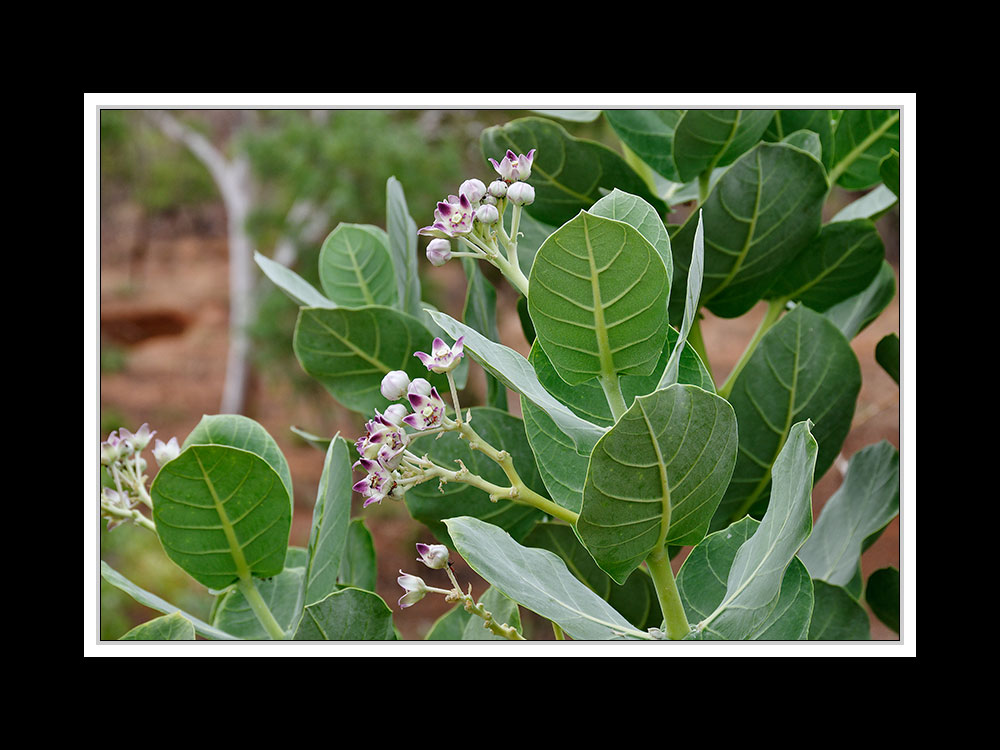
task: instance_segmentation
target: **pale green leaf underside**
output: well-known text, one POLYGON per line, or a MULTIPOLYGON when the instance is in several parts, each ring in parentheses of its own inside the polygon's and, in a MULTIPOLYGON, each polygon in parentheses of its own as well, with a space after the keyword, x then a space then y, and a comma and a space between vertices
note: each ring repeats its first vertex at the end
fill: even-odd
POLYGON ((481 576, 506 596, 519 604, 556 623, 574 640, 603 640, 619 638, 646 638, 648 634, 637 630, 605 601, 571 574, 562 559, 547 550, 524 547, 513 540, 506 532, 480 520, 468 517, 446 519, 446 525, 460 555, 481 576))
POLYGON ((221 589, 248 575, 264 577, 276 575, 283 570, 291 522, 291 502, 278 474, 262 458, 245 450, 219 445, 191 445, 161 468, 152 485, 153 517, 161 543, 167 555, 190 575, 208 588, 221 589))
MULTIPOLYGON (((288 565, 279 575, 266 579, 257 579, 254 583, 263 600, 282 629, 287 633, 293 628, 302 610, 302 597, 305 567, 288 565)), ((269 641, 273 639, 260 622, 241 591, 237 587, 224 594, 214 612, 212 620, 214 625, 244 640, 269 641)), ((288 558, 293 557, 290 549, 288 558)))
POLYGON ((410 215, 401 183, 393 176, 387 180, 386 191, 386 204, 387 244, 395 275, 398 308, 417 318, 421 313, 421 285, 418 270, 417 245, 417 224, 410 215))
POLYGON ((657 251, 641 233, 626 223, 581 212, 547 239, 536 255, 530 279, 528 306, 538 341, 562 379, 572 385, 600 376, 606 379, 628 374, 645 375, 651 372, 663 348, 666 335, 669 286, 664 265, 657 251))
POLYGON ((338 575, 347 541, 351 509, 353 476, 352 472, 351 449, 343 438, 335 437, 327 450, 314 507, 308 549, 308 558, 304 581, 304 604, 312 604, 336 590, 338 575))
POLYGON ((133 640, 154 641, 195 640, 195 629, 193 623, 178 611, 171 614, 160 616, 133 628, 118 639, 125 641, 133 640))
POLYGON ((590 461, 577 530, 583 542, 601 568, 621 584, 648 555, 668 544, 695 544, 703 538, 732 473, 738 444, 736 417, 726 400, 695 386, 677 384, 638 399, 594 448, 590 461))
POLYGON ((824 314, 841 332, 849 342, 881 314, 892 301, 896 292, 896 282, 895 273, 889 261, 883 261, 877 274, 871 283, 862 291, 827 309, 824 314))
POLYGON ((308 282, 292 270, 256 251, 254 257, 257 264, 265 275, 283 292, 293 301, 300 306, 307 306, 333 308, 337 307, 336 303, 328 299, 308 282))

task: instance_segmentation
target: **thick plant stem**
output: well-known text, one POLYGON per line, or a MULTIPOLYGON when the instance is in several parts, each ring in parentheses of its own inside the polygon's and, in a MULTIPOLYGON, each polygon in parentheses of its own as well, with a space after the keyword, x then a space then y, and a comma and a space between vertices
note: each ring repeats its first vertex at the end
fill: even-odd
POLYGON ((787 300, 782 298, 770 301, 768 309, 751 340, 748 344, 743 353, 724 383, 718 390, 718 395, 727 399, 736 380, 756 349, 764 334, 776 323, 785 307, 787 300))
POLYGON ((241 577, 238 584, 238 588, 243 594, 258 620, 273 640, 285 640, 285 635, 284 631, 275 619, 269 608, 257 589, 251 577, 241 577))
POLYGON ((603 376, 598 378, 612 412, 613 417, 616 423, 627 410, 627 406, 621 389, 619 380, 616 376, 612 375, 607 377, 603 376))
POLYGON ((691 628, 683 608, 670 563, 669 557, 665 546, 658 549, 645 560, 652 578, 662 613, 664 617, 666 635, 672 640, 681 640, 690 632, 691 628))
POLYGON ((706 169, 706 171, 699 175, 698 180, 699 194, 698 205, 699 207, 703 205, 707 199, 709 192, 711 173, 711 169, 706 169))

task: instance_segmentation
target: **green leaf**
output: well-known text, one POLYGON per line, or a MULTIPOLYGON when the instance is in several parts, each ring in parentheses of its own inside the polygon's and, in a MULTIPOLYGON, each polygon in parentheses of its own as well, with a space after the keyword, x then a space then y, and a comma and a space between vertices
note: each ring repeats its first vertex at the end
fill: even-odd
POLYGON ((435 621, 425 636, 425 640, 457 641, 461 640, 467 624, 474 616, 461 605, 457 605, 435 621))
POLYGON ((277 443, 264 427, 254 420, 241 415, 204 415, 183 443, 182 448, 198 444, 224 445, 245 450, 255 454, 266 461, 277 473, 286 489, 291 503, 294 499, 290 468, 285 457, 277 443))
POLYGON ((604 434, 605 429, 580 418, 550 394, 541 384, 531 364, 524 357, 514 350, 485 338, 473 329, 462 324, 445 314, 432 311, 431 316, 452 338, 465 337, 464 350, 485 369, 495 375, 509 388, 518 392, 548 415, 579 450, 589 453, 599 437, 604 434))
POLYGON ((538 341, 562 379, 573 386, 598 376, 609 381, 620 375, 649 375, 665 344, 669 286, 664 265, 654 246, 634 228, 625 223, 581 212, 577 217, 557 230, 540 248, 533 264, 528 297, 529 310, 538 341))
MULTIPOLYGON (((254 584, 277 622, 286 633, 291 633, 301 614, 303 605, 302 597, 305 574, 305 567, 288 565, 280 574, 272 578, 256 580, 254 584)), ((260 622, 241 591, 235 588, 222 595, 212 619, 214 625, 244 640, 272 640, 270 635, 260 622)))
POLYGON ((293 349, 304 370, 319 381, 341 404, 353 411, 370 414, 376 410, 383 411, 390 404, 380 393, 381 381, 389 371, 404 370, 410 378, 425 377, 443 394, 449 390, 446 376, 430 373, 414 355, 414 351, 428 351, 434 336, 417 319, 391 308, 374 306, 357 309, 339 309, 301 308, 293 337, 293 349))
POLYGON ((210 589, 221 589, 250 576, 267 577, 277 575, 283 568, 289 540, 292 506, 280 477, 265 460, 251 452, 223 445, 191 445, 160 469, 152 483, 153 517, 159 538, 167 556, 198 581, 210 589))
POLYGON ((580 543, 572 528, 562 523, 539 523, 525 539, 525 545, 549 550, 560 557, 574 576, 608 603, 638 629, 647 630, 652 627, 659 627, 663 618, 659 605, 655 587, 649 574, 642 568, 635 570, 622 585, 618 585, 596 564, 591 556, 580 543))
MULTIPOLYGON (((530 506, 506 501, 494 502, 481 489, 459 482, 442 484, 432 481, 413 487, 405 494, 405 501, 412 517, 426 525, 442 543, 451 546, 443 520, 459 512, 484 520, 506 531, 520 541, 545 514, 530 506)), ((510 414, 490 407, 471 408, 472 426, 489 444, 500 450, 505 450, 513 457, 514 466, 522 480, 534 491, 544 494, 545 487, 536 468, 534 456, 526 439, 523 422, 510 414)), ((470 471, 495 484, 506 486, 510 483, 501 467, 479 451, 471 450, 467 441, 460 439, 457 433, 452 432, 417 446, 416 451, 426 452, 436 464, 457 469, 459 459, 470 471)))
POLYGON ((648 634, 637 630, 605 601, 571 574, 562 559, 547 550, 524 547, 516 542, 503 530, 478 519, 458 516, 444 521, 459 553, 472 569, 507 597, 559 625, 567 635, 576 640, 603 640, 624 637, 645 638, 648 634))
MULTIPOLYGON (((731 318, 745 314, 766 293, 780 270, 803 250, 820 229, 823 205, 828 191, 827 179, 822 166, 812 155, 787 144, 761 143, 734 163, 718 180, 702 207, 704 230, 704 278, 700 303, 720 317, 731 318)), ((684 279, 687 275, 699 217, 693 213, 672 238, 674 257, 674 281, 670 305, 670 319, 679 321, 684 305, 684 279)))
POLYGON ((121 636, 120 640, 166 641, 177 640, 195 640, 195 629, 193 623, 178 611, 174 613, 158 617, 137 626, 121 636))
POLYGON ((851 457, 843 483, 825 505, 810 538, 798 554, 809 570, 811 577, 838 586, 847 586, 858 571, 865 540, 885 527, 899 513, 899 451, 884 439, 859 451, 851 457))
POLYGON ((674 182, 680 181, 673 159, 673 142, 675 129, 683 114, 684 110, 604 110, 605 117, 624 144, 660 175, 674 182))
POLYGON ((730 485, 713 522, 713 529, 722 528, 754 509, 756 504, 763 506, 767 499, 772 465, 779 455, 793 424, 808 419, 813 421, 812 431, 820 445, 817 463, 817 477, 821 476, 837 456, 850 427, 861 382, 861 372, 855 353, 839 331, 822 315, 799 305, 778 321, 763 337, 734 384, 729 397, 739 424, 739 455, 730 485))
POLYGON ((872 187, 881 181, 880 168, 882 160, 894 150, 899 151, 899 110, 857 110, 844 110, 837 122, 834 135, 835 143, 835 158, 830 170, 831 183, 835 183, 846 189, 857 190, 872 187))
POLYGON ((421 285, 418 270, 417 245, 417 227, 409 212, 401 183, 393 176, 387 180, 386 190, 387 244, 395 277, 398 309, 419 318, 422 310, 421 297, 421 285))
MULTIPOLYGON (((728 574, 739 549, 759 528, 760 522, 747 516, 727 528, 709 535, 689 553, 677 575, 677 586, 688 621, 697 623, 707 618, 721 603, 726 595, 728 574)), ((770 613, 755 629, 745 634, 745 640, 803 640, 807 637, 813 606, 813 587, 807 571, 800 561, 794 558, 782 578, 778 599, 770 613)))
POLYGON ((875 358, 882 367, 893 379, 898 385, 900 376, 899 351, 899 346, 900 342, 897 334, 892 333, 883 337, 876 346, 875 353, 875 358))
POLYGON ((738 440, 736 417, 727 401, 696 386, 677 384, 636 399, 632 406, 596 445, 591 456, 577 528, 578 535, 601 568, 620 584, 649 554, 669 544, 697 544, 707 532, 711 518, 726 489, 735 464, 738 440))
POLYGON ((820 160, 828 170, 833 159, 833 119, 831 110, 779 110, 774 113, 774 117, 764 134, 763 138, 768 141, 782 141, 799 131, 810 131, 816 134, 820 142, 821 148, 820 160))
POLYGON ((685 111, 675 125, 673 141, 673 159, 680 182, 689 182, 707 171, 731 164, 759 141, 773 118, 774 110, 720 110, 695 109, 685 111))
POLYGON ((812 526, 811 495, 818 444, 810 433, 808 420, 793 426, 783 449, 774 464, 771 502, 757 530, 737 551, 727 577, 726 592, 720 604, 707 616, 694 626, 692 638, 742 640, 750 637, 768 623, 780 600, 782 586, 787 570, 797 551, 808 536, 812 526))
POLYGON ((370 305, 396 306, 398 301, 396 278, 385 232, 377 227, 367 225, 340 223, 326 238, 321 248, 319 259, 319 275, 321 284, 327 296, 340 306, 355 307, 370 305))
POLYGON ((900 158, 899 154, 895 149, 891 149, 888 155, 882 159, 879 169, 879 175, 885 187, 892 191, 898 197, 900 194, 900 158))
POLYGON ((347 542, 351 508, 353 478, 350 451, 347 442, 338 436, 331 443, 326 453, 313 512, 308 548, 308 559, 304 580, 304 604, 308 605, 320 600, 336 589, 341 562, 347 542))
POLYGON ((266 276, 283 292, 298 305, 305 306, 333 308, 337 307, 336 303, 328 299, 294 271, 255 251, 254 256, 256 262, 266 276))
POLYGON ((317 641, 350 641, 395 640, 392 622, 392 611, 382 598, 373 592, 355 588, 346 588, 330 594, 323 599, 304 608, 302 619, 294 635, 294 640, 317 641))
POLYGON ((124 592, 140 604, 166 614, 178 613, 182 615, 193 624, 196 632, 206 638, 217 640, 235 640, 235 636, 221 630, 182 610, 159 597, 141 588, 129 580, 102 560, 100 565, 101 577, 111 585, 124 592))
POLYGON ((526 212, 522 211, 519 227, 520 236, 518 243, 518 263, 525 277, 530 277, 530 273, 537 250, 548 237, 554 232, 557 227, 542 223, 526 212))
POLYGON ((597 119, 601 113, 601 109, 592 110, 586 109, 582 110, 566 109, 539 109, 531 111, 544 116, 564 120, 570 122, 591 122, 597 119))
POLYGON ((338 576, 338 586, 350 586, 370 591, 375 591, 377 579, 377 570, 376 553, 372 534, 367 528, 363 519, 355 519, 350 522, 345 550, 341 560, 338 576))
POLYGON ((533 147, 537 150, 531 169, 530 183, 535 189, 535 200, 525 210, 540 222, 558 227, 583 210, 588 209, 607 192, 617 188, 640 196, 662 214, 667 212, 667 205, 649 190, 642 178, 615 152, 602 144, 573 137, 559 124, 540 118, 529 117, 485 129, 480 137, 483 155, 500 161, 508 149, 518 154, 527 154, 533 147))
POLYGON ((872 611, 878 619, 898 634, 900 630, 900 574, 898 569, 890 566, 876 571, 869 577, 865 590, 865 599, 872 611))
POLYGON ((599 200, 588 210, 589 214, 623 222, 633 227, 655 248, 666 268, 668 285, 672 276, 673 262, 669 236, 660 216, 650 204, 638 196, 629 194, 615 188, 612 192, 599 200))
POLYGON ((848 341, 852 340, 887 308, 896 295, 896 283, 894 270, 887 260, 883 262, 877 275, 865 290, 835 305, 824 312, 824 316, 837 327, 848 341))
POLYGON ((852 221, 831 223, 823 226, 818 234, 792 262, 782 269, 765 298, 772 299, 782 298, 799 302, 815 310, 821 312, 846 299, 865 290, 877 275, 885 258, 885 248, 875 224, 866 218, 852 221))
POLYGON ((815 594, 814 610, 808 636, 810 641, 858 641, 870 639, 870 622, 867 612, 844 588, 819 580, 814 580, 815 594))
MULTIPOLYGON (((693 246, 687 279, 683 316, 678 339, 660 379, 658 384, 658 388, 664 388, 677 382, 680 374, 681 358, 687 347, 687 339, 693 324, 697 320, 704 268, 704 235, 701 212, 699 209, 699 219, 693 239, 693 246)), ((707 390, 715 391, 714 384, 707 390)), ((711 382, 710 374, 707 379, 711 382)))

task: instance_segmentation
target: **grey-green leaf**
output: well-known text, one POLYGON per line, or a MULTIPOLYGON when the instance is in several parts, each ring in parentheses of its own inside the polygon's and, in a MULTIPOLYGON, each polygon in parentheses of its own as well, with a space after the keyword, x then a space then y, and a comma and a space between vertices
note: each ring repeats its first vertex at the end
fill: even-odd
MULTIPOLYGON (((302 566, 288 566, 279 574, 271 578, 253 581, 256 588, 277 622, 285 632, 289 633, 296 623, 301 613, 303 604, 302 598, 305 570, 302 566)), ((236 587, 223 595, 213 615, 214 625, 244 640, 273 640, 260 622, 241 591, 236 587)))
POLYGON ((809 570, 812 578, 820 579, 837 586, 848 586, 858 569, 865 539, 881 530, 899 513, 899 451, 884 439, 859 451, 851 457, 843 483, 825 504, 811 536, 798 554, 809 570))
POLYGON ((636 399, 632 406, 596 445, 591 456, 580 515, 576 525, 579 536, 600 567, 620 584, 650 554, 668 544, 696 544, 703 538, 732 475, 738 442, 736 416, 726 400, 695 386, 677 384, 636 399))
POLYGON ((373 538, 365 523, 363 518, 351 520, 348 530, 347 542, 341 560, 338 576, 338 586, 350 586, 374 592, 377 581, 377 561, 373 538))
POLYGON ((197 633, 207 638, 217 640, 234 640, 236 637, 213 626, 167 602, 158 596, 143 589, 135 584, 102 560, 100 566, 101 576, 105 581, 127 594, 140 604, 166 614, 178 613, 182 615, 193 624, 197 633))
POLYGON ((195 640, 195 629, 193 623, 178 611, 171 614, 161 616, 136 626, 122 636, 119 640, 165 641, 180 640, 195 640))
POLYGON ((350 641, 395 640, 392 622, 392 611, 382 598, 373 592, 351 587, 331 593, 323 599, 304 608, 302 619, 294 635, 294 640, 317 641, 350 641))
POLYGON ((292 509, 288 494, 279 476, 265 460, 251 452, 223 445, 191 445, 160 469, 152 485, 153 517, 161 543, 167 555, 197 581, 212 589, 222 589, 242 578, 275 576, 282 571, 288 546, 292 509))
POLYGON ((369 305, 395 306, 398 301, 396 277, 385 231, 376 227, 367 225, 340 223, 326 238, 321 248, 319 260, 319 276, 325 294, 339 306, 358 307, 369 305))
POLYGON ((301 308, 292 341, 294 350, 304 370, 319 381, 340 403, 349 409, 366 414, 384 410, 389 403, 380 392, 381 381, 389 371, 404 370, 411 378, 426 377, 443 395, 448 389, 448 382, 445 376, 430 373, 413 354, 417 351, 430 351, 433 336, 422 323, 413 317, 388 307, 373 306, 359 309, 341 309, 301 308))
POLYGON ((883 262, 878 273, 870 284, 862 291, 826 310, 824 314, 842 333, 847 340, 851 340, 881 314, 892 301, 896 293, 896 282, 894 270, 887 260, 883 262))
POLYGON ((658 252, 641 233, 628 224, 583 212, 561 227, 545 241, 535 257, 530 280, 528 303, 537 338, 561 378, 572 386, 598 376, 608 379, 627 374, 646 375, 652 372, 666 339, 669 285, 664 264, 658 252))
MULTIPOLYGON (((737 317, 749 311, 765 294, 782 268, 799 254, 819 231, 828 185, 824 168, 812 155, 787 144, 761 143, 737 160, 718 180, 702 207, 704 227, 704 269, 701 304, 720 317, 737 317)), ((684 292, 699 216, 692 214, 672 239, 674 258, 674 280, 670 306, 670 319, 679 321, 685 303, 684 292)))
POLYGON ((861 372, 855 353, 841 333, 822 315, 800 304, 777 322, 763 337, 734 384, 729 397, 739 423, 739 455, 730 485, 713 522, 713 529, 723 528, 767 501, 772 465, 778 456, 793 425, 806 419, 813 420, 812 432, 820 446, 816 469, 818 478, 833 463, 850 428, 861 383, 861 372))
POLYGON ((787 568, 812 529, 811 495, 818 444, 809 430, 809 423, 805 421, 792 426, 784 447, 774 464, 771 502, 757 530, 738 550, 728 574, 725 595, 715 610, 695 625, 692 637, 741 640, 750 637, 768 622, 780 599, 781 588, 787 568))
POLYGON ((605 601, 571 574, 562 559, 547 550, 524 547, 516 542, 503 530, 478 519, 467 517, 456 517, 445 521, 459 554, 481 576, 510 599, 559 625, 567 635, 576 640, 603 640, 619 638, 648 638, 647 634, 637 630, 605 601))
POLYGON ((398 309, 419 318, 422 309, 421 300, 421 286, 418 270, 417 245, 417 227, 409 212, 401 183, 394 176, 387 179, 386 196, 387 244, 395 276, 398 309))
MULTIPOLYGON (((520 614, 517 604, 494 587, 490 587, 480 598, 477 603, 491 613, 495 622, 508 625, 520 633, 522 629, 520 614)), ((486 621, 476 615, 469 618, 466 622, 461 635, 461 640, 471 641, 490 640, 508 640, 502 636, 497 635, 484 627, 486 621)))
MULTIPOLYGON (((759 528, 760 522, 747 516, 727 528, 709 535, 690 552, 677 575, 677 587, 689 622, 696 623, 706 619, 719 605, 726 596, 728 575, 738 550, 759 528)), ((807 638, 813 606, 813 587, 805 566, 794 558, 782 578, 778 598, 773 609, 755 628, 744 635, 744 640, 803 640, 807 638)))
POLYGON ((808 636, 811 641, 862 641, 870 639, 870 622, 867 612, 843 587, 820 580, 814 580, 815 601, 813 614, 808 636))
POLYGON ((347 541, 350 518, 353 482, 350 449, 344 438, 336 437, 331 443, 326 454, 313 512, 308 549, 308 559, 304 581, 304 604, 308 605, 320 600, 336 589, 341 562, 347 541))
POLYGON ((773 118, 774 110, 720 110, 694 109, 685 111, 676 124, 673 137, 673 159, 680 182, 687 182, 710 170, 730 164, 755 145, 761 138, 773 118))
POLYGON ((304 306, 334 308, 338 306, 317 290, 308 282, 289 268, 255 251, 254 257, 257 264, 268 278, 283 292, 298 305, 304 306))
POLYGON ((480 137, 483 155, 500 161, 508 149, 517 154, 527 154, 532 148, 536 149, 529 182, 535 189, 535 201, 525 208, 529 214, 543 223, 558 227, 617 187, 626 192, 641 196, 663 215, 667 210, 666 204, 651 192, 642 179, 617 153, 600 143, 574 138, 560 124, 541 118, 529 117, 512 121, 504 125, 487 128, 480 137))

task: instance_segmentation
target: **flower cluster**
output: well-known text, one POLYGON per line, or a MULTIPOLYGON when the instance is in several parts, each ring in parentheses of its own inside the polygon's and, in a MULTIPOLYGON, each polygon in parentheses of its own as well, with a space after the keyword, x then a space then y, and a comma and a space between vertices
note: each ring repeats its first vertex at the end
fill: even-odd
MULTIPOLYGON (((365 477, 353 485, 353 489, 365 498, 363 508, 387 498, 402 499, 407 487, 420 479, 423 473, 419 467, 420 459, 408 450, 414 435, 406 431, 406 427, 412 427, 417 434, 446 429, 456 424, 446 416, 446 404, 435 387, 425 378, 410 379, 405 371, 398 370, 387 373, 381 384, 381 393, 386 399, 396 402, 405 399, 408 404, 394 403, 366 423, 364 434, 357 438, 354 444, 360 457, 353 467, 365 473, 365 477)), ((453 390, 455 386, 451 374, 464 355, 464 337, 460 337, 451 347, 438 337, 433 340, 430 354, 420 352, 414 353, 430 372, 447 374, 453 390)))
POLYGON ((530 175, 536 149, 531 149, 528 154, 516 154, 509 149, 500 162, 489 158, 499 177, 488 186, 476 178, 468 179, 461 184, 457 195, 450 195, 436 206, 433 223, 418 230, 419 234, 432 237, 426 249, 426 256, 433 265, 440 266, 452 258, 451 240, 459 240, 473 252, 460 254, 481 257, 495 263, 499 253, 497 242, 507 247, 509 243, 517 241, 516 228, 510 238, 504 230, 502 220, 508 203, 514 206, 516 211, 534 201, 534 188, 526 182, 530 175))
MULTIPOLYGON (((109 531, 127 520, 139 521, 132 511, 140 502, 152 507, 146 487, 147 478, 145 474, 147 463, 141 454, 150 443, 156 433, 145 423, 134 433, 124 428, 112 432, 100 446, 101 462, 115 487, 103 487, 101 494, 102 517, 107 518, 109 531)), ((172 438, 166 443, 157 439, 153 448, 153 454, 159 466, 176 457, 181 452, 176 438, 172 438)))

